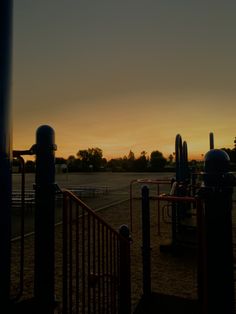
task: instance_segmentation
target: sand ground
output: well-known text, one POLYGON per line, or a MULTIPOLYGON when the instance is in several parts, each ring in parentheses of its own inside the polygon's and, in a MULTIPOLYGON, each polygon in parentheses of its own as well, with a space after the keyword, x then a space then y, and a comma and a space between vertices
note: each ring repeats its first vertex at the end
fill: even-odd
MULTIPOLYGON (((165 243, 171 239, 171 227, 166 217, 161 219, 161 230, 158 234, 157 221, 157 201, 152 200, 150 209, 151 217, 151 277, 152 291, 175 295, 193 299, 197 298, 197 258, 195 249, 187 250, 182 254, 175 256, 170 253, 164 253, 160 251, 160 244, 165 243)), ((97 213, 116 230, 123 224, 127 224, 131 229, 130 222, 130 205, 129 200, 130 186, 130 182, 141 177, 146 178, 148 174, 124 174, 123 177, 108 174, 95 180, 95 176, 83 176, 79 177, 75 176, 68 181, 68 177, 62 175, 59 182, 62 187, 66 187, 78 185, 87 185, 93 186, 98 184, 109 187, 109 192, 95 197, 84 198, 85 202, 94 209, 104 208, 97 213)), ((133 205, 132 243, 131 246, 131 285, 132 308, 134 309, 141 297, 143 292, 142 287, 142 239, 141 216, 141 201, 134 198, 133 205)), ((34 252, 33 235, 25 238, 24 295, 28 297, 32 295, 33 279, 33 264, 34 260, 33 253, 34 252)), ((15 241, 12 245, 12 267, 13 271, 12 280, 12 294, 15 295, 18 288, 19 260, 19 241, 15 241)), ((60 299, 61 265, 56 265, 58 277, 56 277, 56 293, 60 299)), ((236 237, 236 215, 234 206, 233 211, 233 228, 234 240, 236 237)), ((141 185, 137 185, 133 195, 134 197, 140 196, 140 189, 141 185)), ((56 229, 56 238, 59 243, 61 238, 60 234, 61 230, 60 227, 56 229)), ((171 174, 163 174, 158 176, 164 178, 171 178, 171 174)), ((34 180, 31 176, 27 183, 28 189, 34 180)), ((29 226, 32 221, 32 214, 28 214, 29 226)), ((15 177, 14 183, 16 187, 20 178, 15 177)), ((152 193, 156 195, 156 188, 152 186, 152 193)), ((163 192, 168 192, 167 186, 163 186, 163 192)), ((152 174, 152 178, 157 178, 158 174, 152 174)), ((60 250, 60 245, 56 247, 60 250)))

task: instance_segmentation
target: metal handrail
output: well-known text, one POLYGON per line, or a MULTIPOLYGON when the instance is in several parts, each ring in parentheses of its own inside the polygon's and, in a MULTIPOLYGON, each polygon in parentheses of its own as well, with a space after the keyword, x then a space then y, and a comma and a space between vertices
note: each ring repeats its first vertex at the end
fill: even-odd
POLYGON ((130 272, 130 241, 114 229, 88 206, 74 194, 68 190, 63 190, 63 287, 62 314, 75 313, 130 313, 131 306, 130 293, 131 295, 130 272))

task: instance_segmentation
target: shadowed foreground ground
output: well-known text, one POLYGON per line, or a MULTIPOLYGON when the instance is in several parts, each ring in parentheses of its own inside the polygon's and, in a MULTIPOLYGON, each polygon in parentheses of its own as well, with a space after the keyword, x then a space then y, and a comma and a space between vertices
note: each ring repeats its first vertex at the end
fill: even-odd
MULTIPOLYGON (((171 301, 172 305, 177 309, 179 300, 178 297, 190 300, 185 306, 192 306, 191 302, 197 299, 197 257, 195 249, 184 250, 182 254, 176 255, 160 252, 160 244, 168 242, 171 237, 171 225, 162 221, 161 226, 160 234, 158 234, 157 223, 157 202, 154 200, 151 201, 151 278, 153 297, 148 304, 150 305, 148 311, 146 302, 144 307, 142 301, 139 305, 139 313, 153 313, 151 305, 155 306, 162 307, 167 309, 170 304, 169 296, 177 297, 171 301), (167 297, 162 298, 157 301, 156 294, 161 295, 167 295, 167 297)), ((108 194, 94 198, 84 199, 91 207, 97 209, 106 205, 105 208, 97 212, 100 216, 114 228, 118 230, 122 224, 127 224, 131 229, 130 222, 130 210, 128 198, 129 196, 129 183, 132 178, 130 175, 126 177, 127 182, 123 186, 121 181, 117 181, 117 187, 112 187, 112 178, 110 176, 111 190, 108 194), (115 205, 110 206, 108 205, 115 202, 115 205), (120 203, 117 203, 118 200, 124 200, 120 203)), ((142 238, 141 215, 141 201, 136 199, 133 203, 133 217, 131 255, 131 288, 132 310, 134 311, 142 297, 143 293, 142 286, 142 238)), ((33 235, 26 238, 25 242, 24 289, 23 298, 32 297, 33 286, 34 244, 34 238, 33 235)), ((55 235, 56 241, 56 297, 60 301, 62 297, 62 263, 61 252, 62 240, 61 225, 57 226, 55 235)), ((19 279, 18 275, 19 267, 19 241, 15 241, 12 245, 12 295, 16 295, 19 279)), ((233 210, 233 236, 235 245, 236 231, 235 233, 236 222, 235 207, 233 210)), ((187 307, 186 311, 194 314, 194 312, 189 312, 187 307)), ((29 221, 32 221, 32 216, 29 221)))
MULTIPOLYGON (((159 249, 160 243, 169 239, 170 235, 170 224, 161 224, 161 235, 158 236, 156 223, 157 219, 156 202, 152 200, 151 207, 151 267, 152 291, 156 293, 179 296, 190 299, 196 299, 197 295, 197 285, 196 278, 197 274, 196 261, 196 255, 194 249, 179 256, 173 256, 169 253, 161 253, 159 249)), ((142 237, 141 224, 141 215, 140 200, 135 200, 134 203, 132 239, 131 250, 131 287, 132 309, 135 309, 142 296, 142 260, 141 241, 142 237)), ((129 224, 129 202, 127 201, 115 206, 99 211, 98 214, 107 222, 117 229, 123 224, 129 224)), ((31 292, 33 288, 33 252, 34 254, 33 236, 26 238, 25 247, 25 254, 26 258, 25 263, 25 297, 31 296, 31 292)), ((61 244, 62 244, 61 229, 60 224, 56 229, 56 262, 56 294, 58 299, 61 300, 61 278, 62 274, 61 255, 61 244)), ((17 262, 19 259, 18 248, 19 242, 13 242, 13 264, 17 273, 17 262)), ((13 282, 18 280, 13 276, 13 282)))

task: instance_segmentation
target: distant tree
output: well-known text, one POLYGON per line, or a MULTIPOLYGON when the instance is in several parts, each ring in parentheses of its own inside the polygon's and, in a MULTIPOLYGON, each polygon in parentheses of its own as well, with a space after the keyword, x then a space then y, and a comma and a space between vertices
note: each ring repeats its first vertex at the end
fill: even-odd
POLYGON ((55 159, 55 163, 58 164, 66 164, 67 163, 66 159, 65 159, 61 157, 56 157, 55 159))
POLYGON ((128 160, 130 160, 134 161, 135 159, 135 155, 130 149, 128 156, 128 160))
POLYGON ((77 154, 78 159, 81 161, 82 169, 82 170, 87 171, 91 170, 92 169, 94 171, 98 171, 101 169, 103 162, 103 154, 101 149, 96 147, 97 148, 89 148, 86 150, 79 150, 77 154))
POLYGON ((234 147, 233 149, 227 148, 222 148, 222 150, 224 150, 229 156, 230 160, 232 163, 236 163, 236 150, 234 147))
POLYGON ((229 155, 230 161, 230 171, 236 171, 236 147, 235 143, 236 145, 236 139, 234 142, 234 147, 233 149, 227 148, 222 148, 222 150, 223 150, 229 155))
POLYGON ((114 172, 121 172, 125 170, 123 166, 123 159, 121 158, 117 158, 109 160, 107 164, 108 168, 112 170, 114 172))
POLYGON ((126 155, 123 159, 123 166, 126 171, 134 171, 135 167, 135 154, 130 150, 127 158, 126 155))
POLYGON ((104 170, 102 171, 106 170, 107 166, 107 162, 108 163, 106 158, 102 158, 101 166, 101 170, 104 170))
POLYGON ((162 153, 157 150, 155 151, 153 151, 150 156, 150 162, 151 170, 154 171, 163 171, 164 168, 167 162, 167 161, 164 157, 162 153))
POLYGON ((122 158, 119 158, 120 162, 120 166, 123 170, 124 171, 129 171, 129 165, 130 161, 129 163, 128 159, 126 155, 122 158))
POLYGON ((67 160, 68 163, 73 161, 77 158, 73 155, 70 155, 67 160))
POLYGON ((171 153, 168 158, 168 163, 171 165, 172 164, 174 160, 174 157, 171 153))
POLYGON ((135 171, 139 171, 142 172, 147 171, 148 164, 148 160, 146 156, 147 152, 143 151, 142 150, 140 157, 135 160, 134 163, 134 167, 135 165, 134 169, 135 171))
POLYGON ((89 154, 88 150, 79 150, 77 154, 77 156, 81 163, 81 170, 84 171, 89 171, 89 154))
POLYGON ((81 168, 81 164, 80 160, 76 159, 76 157, 72 155, 70 155, 67 160, 68 173, 69 172, 76 172, 80 170, 81 168))

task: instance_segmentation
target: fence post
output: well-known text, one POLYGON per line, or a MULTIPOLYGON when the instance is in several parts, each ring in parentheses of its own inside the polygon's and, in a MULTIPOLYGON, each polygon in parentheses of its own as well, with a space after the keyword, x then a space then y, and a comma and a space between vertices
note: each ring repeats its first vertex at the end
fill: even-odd
POLYGON ((131 312, 131 271, 130 266, 131 268, 130 259, 130 233, 129 229, 127 225, 121 225, 119 229, 119 234, 125 239, 121 239, 120 244, 120 272, 119 270, 120 276, 120 287, 119 312, 121 314, 130 314, 131 312))
POLYGON ((144 298, 150 297, 151 291, 151 257, 150 250, 151 252, 150 243, 150 212, 149 193, 149 189, 147 186, 143 186, 142 189, 142 247, 143 269, 143 294, 144 298))
POLYGON ((40 311, 49 314, 54 312, 55 303, 54 296, 54 228, 55 220, 54 216, 55 208, 55 150, 54 131, 50 126, 44 125, 38 128, 36 134, 36 187, 35 196, 36 200, 35 215, 35 284, 34 288, 36 305, 40 311))
POLYGON ((1 206, 0 211, 1 215, 0 224, 0 250, 1 254, 0 261, 0 299, 1 307, 5 308, 9 302, 10 296, 10 248, 11 226, 11 191, 12 187, 11 176, 11 143, 10 112, 9 100, 10 88, 10 76, 11 78, 10 69, 11 64, 12 20, 12 0, 2 0, 0 3, 0 79, 0 194, 1 206))
POLYGON ((200 254, 200 264, 201 274, 199 274, 199 292, 205 292, 200 295, 201 299, 202 313, 226 313, 230 314, 234 313, 234 280, 233 257, 232 234, 232 199, 233 187, 235 184, 235 177, 229 173, 229 157, 223 150, 211 149, 205 156, 204 187, 200 190, 199 195, 204 201, 205 205, 203 220, 203 245, 200 254))

